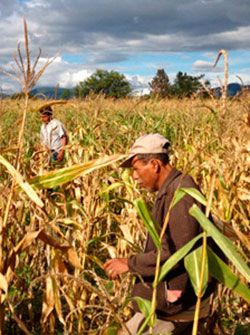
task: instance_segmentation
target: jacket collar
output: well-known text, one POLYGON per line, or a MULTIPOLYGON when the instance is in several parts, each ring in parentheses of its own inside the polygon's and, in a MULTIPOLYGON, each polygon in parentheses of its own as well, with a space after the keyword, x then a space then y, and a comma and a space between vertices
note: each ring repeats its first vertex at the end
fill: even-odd
POLYGON ((181 171, 177 170, 176 168, 172 168, 171 172, 169 174, 165 180, 163 184, 159 190, 157 194, 157 199, 161 198, 163 195, 167 193, 169 185, 179 176, 182 174, 181 171))

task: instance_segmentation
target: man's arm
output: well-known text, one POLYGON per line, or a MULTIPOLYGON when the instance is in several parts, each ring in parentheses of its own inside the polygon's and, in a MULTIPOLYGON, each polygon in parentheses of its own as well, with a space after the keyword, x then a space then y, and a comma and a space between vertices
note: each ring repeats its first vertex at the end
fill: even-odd
POLYGON ((63 160, 65 147, 67 143, 67 136, 65 135, 63 135, 60 140, 61 140, 61 148, 59 152, 58 153, 57 159, 58 161, 62 161, 63 160))

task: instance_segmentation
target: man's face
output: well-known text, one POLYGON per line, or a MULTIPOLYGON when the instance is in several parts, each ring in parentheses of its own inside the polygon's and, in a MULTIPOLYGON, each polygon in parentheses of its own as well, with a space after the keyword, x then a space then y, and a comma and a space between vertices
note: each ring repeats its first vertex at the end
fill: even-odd
POLYGON ((46 124, 49 123, 49 122, 51 118, 51 116, 50 115, 40 114, 40 118, 42 122, 46 124))
POLYGON ((152 192, 154 192, 158 190, 158 180, 159 176, 157 173, 155 165, 151 159, 148 163, 143 162, 143 161, 138 159, 136 155, 132 161, 132 165, 133 173, 132 175, 134 180, 142 187, 152 192))

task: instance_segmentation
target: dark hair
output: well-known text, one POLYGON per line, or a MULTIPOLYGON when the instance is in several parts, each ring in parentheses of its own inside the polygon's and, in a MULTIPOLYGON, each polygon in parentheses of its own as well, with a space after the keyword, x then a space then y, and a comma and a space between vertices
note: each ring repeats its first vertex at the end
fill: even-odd
POLYGON ((40 110, 40 114, 42 115, 46 115, 51 116, 53 114, 53 110, 52 110, 51 106, 46 106, 48 107, 45 107, 40 110))
POLYGON ((155 159, 160 161, 165 165, 167 165, 169 162, 169 155, 166 153, 154 153, 152 154, 138 154, 136 155, 137 159, 141 161, 145 164, 147 164, 151 159, 155 159))

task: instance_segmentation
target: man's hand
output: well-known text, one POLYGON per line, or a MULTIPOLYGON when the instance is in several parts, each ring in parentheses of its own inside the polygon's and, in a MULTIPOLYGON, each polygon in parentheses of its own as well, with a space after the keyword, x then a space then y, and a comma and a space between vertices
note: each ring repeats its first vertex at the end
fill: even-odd
POLYGON ((110 279, 114 279, 116 278, 121 274, 129 271, 128 263, 128 259, 126 258, 117 258, 113 259, 106 261, 104 265, 104 269, 107 275, 110 279))
POLYGON ((167 298, 166 296, 167 301, 172 303, 177 301, 181 296, 182 295, 182 291, 180 290, 167 290, 167 298))
POLYGON ((59 161, 59 162, 63 160, 64 156, 64 150, 62 149, 58 152, 57 157, 57 161, 59 161))

